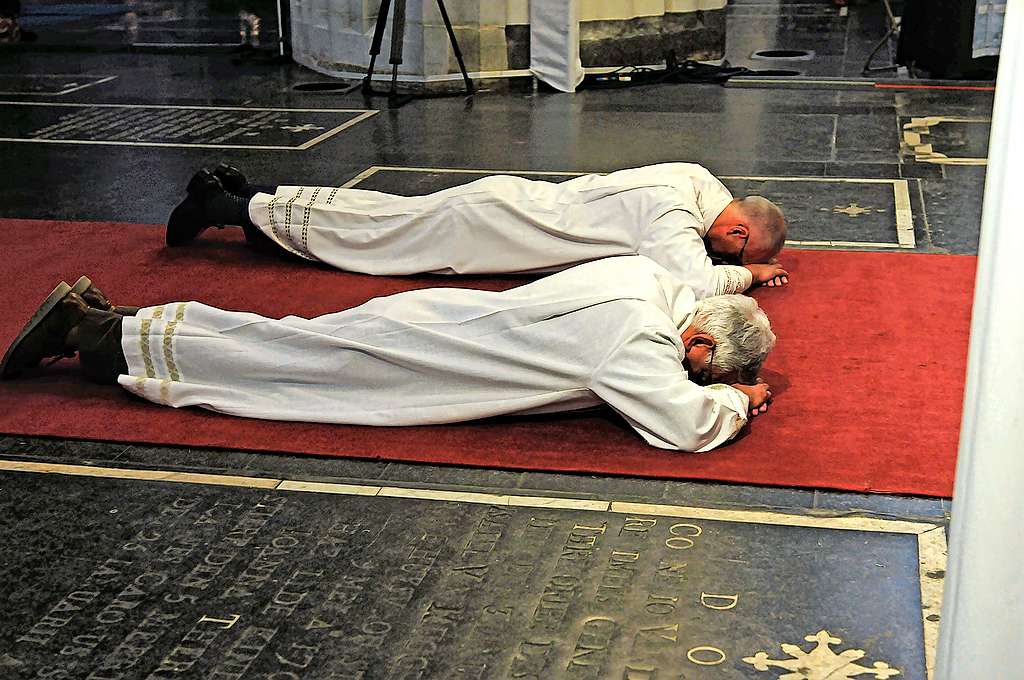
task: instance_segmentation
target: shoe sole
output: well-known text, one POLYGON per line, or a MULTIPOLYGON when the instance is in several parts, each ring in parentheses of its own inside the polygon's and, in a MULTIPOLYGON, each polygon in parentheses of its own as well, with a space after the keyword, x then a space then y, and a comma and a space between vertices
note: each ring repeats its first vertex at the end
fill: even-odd
POLYGON ((190 195, 175 207, 168 219, 165 237, 165 244, 170 247, 178 247, 186 245, 192 242, 204 231, 214 225, 204 226, 193 232, 191 226, 201 219, 195 214, 200 211, 196 206, 190 203, 194 197, 190 195))
POLYGON ((92 287, 92 281, 86 276, 81 276, 71 288, 71 292, 82 296, 88 289, 92 287))
POLYGON ((190 180, 186 188, 186 193, 190 195, 194 194, 200 196, 204 196, 207 190, 206 182, 213 180, 223 188, 218 177, 212 172, 204 168, 196 172, 190 180))
POLYGON ((211 173, 220 180, 224 189, 236 195, 243 195, 249 185, 243 173, 236 168, 224 163, 220 163, 211 173))
POLYGON ((215 180, 218 185, 221 181, 207 169, 200 169, 190 180, 186 188, 186 197, 173 210, 168 219, 165 235, 165 242, 168 247, 178 247, 186 245, 195 240, 206 229, 221 226, 214 224, 208 224, 191 233, 192 229, 182 229, 182 223, 190 225, 203 220, 197 218, 196 213, 203 212, 198 202, 204 198, 207 192, 207 187, 204 182, 208 178, 215 180))
POLYGON ((8 365, 10 360, 14 355, 22 342, 27 335, 37 328, 40 323, 47 317, 68 294, 72 292, 72 287, 62 280, 43 302, 8 348, 0 364, 0 379, 10 379, 18 374, 8 372, 8 365))

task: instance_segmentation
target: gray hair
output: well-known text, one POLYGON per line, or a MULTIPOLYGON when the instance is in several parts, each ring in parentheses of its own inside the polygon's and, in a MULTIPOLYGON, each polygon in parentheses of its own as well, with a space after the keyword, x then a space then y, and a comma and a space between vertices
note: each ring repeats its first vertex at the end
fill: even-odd
POLYGON ((768 235, 771 251, 776 254, 782 250, 787 232, 787 224, 783 212, 775 203, 761 196, 752 195, 738 200, 740 211, 750 223, 760 225, 768 235))
POLYGON ((737 372, 741 382, 752 382, 768 354, 775 345, 776 337, 772 331, 769 320, 753 298, 743 295, 732 294, 707 297, 696 304, 694 315, 693 326, 696 331, 710 335, 716 342, 712 366, 725 373, 737 372))

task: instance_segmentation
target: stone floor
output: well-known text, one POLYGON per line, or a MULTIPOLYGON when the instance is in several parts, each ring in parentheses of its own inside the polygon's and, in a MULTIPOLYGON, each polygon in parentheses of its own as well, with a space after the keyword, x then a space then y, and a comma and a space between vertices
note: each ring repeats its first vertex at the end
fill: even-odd
MULTIPOLYGON (((813 677, 808 652, 834 666, 841 650, 864 649, 861 665, 881 677, 925 679, 939 613, 948 500, 628 478, 517 472, 286 455, 3 436, 0 445, 0 540, 0 589, 7 603, 0 635, 0 678, 206 678, 744 678, 813 677)), ((702 162, 737 192, 762 191, 782 202, 792 218, 791 246, 971 254, 977 249, 991 91, 878 88, 868 81, 848 85, 794 84, 667 85, 563 95, 536 92, 531 83, 485 84, 477 97, 424 99, 390 110, 382 100, 295 91, 294 86, 323 79, 298 67, 219 54, 74 53, 18 51, 0 53, 0 143, 9 172, 0 186, 0 217, 162 223, 196 167, 227 159, 261 184, 342 184, 415 194, 494 172, 576 173, 676 160, 702 162)), ((731 60, 759 48, 808 48, 828 58, 800 67, 807 76, 854 75, 879 26, 873 6, 856 5, 842 18, 832 5, 743 2, 730 8, 731 60), (757 13, 757 29, 736 24, 741 17, 757 13)), ((5 280, 5 295, 22 294, 5 280)))
MULTIPOLYGON (((842 8, 830 0, 731 0, 727 9, 727 45, 726 58, 730 64, 758 70, 793 70, 796 76, 860 77, 871 53, 886 34, 888 27, 882 3, 878 0, 864 0, 842 8), (780 58, 760 57, 757 53, 766 50, 802 51, 808 54, 780 58)), ((886 42, 870 63, 876 68, 892 64, 895 47, 894 40, 891 46, 886 42)), ((893 69, 880 73, 892 78, 897 73, 893 69)))

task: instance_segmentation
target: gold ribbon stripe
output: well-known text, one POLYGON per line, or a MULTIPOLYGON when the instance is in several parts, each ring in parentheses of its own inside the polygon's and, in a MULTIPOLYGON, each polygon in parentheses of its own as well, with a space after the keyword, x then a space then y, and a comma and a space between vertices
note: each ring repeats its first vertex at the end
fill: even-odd
POLYGON ((310 216, 313 205, 321 191, 322 187, 317 187, 313 192, 303 212, 303 217, 301 231, 301 248, 304 253, 309 253, 308 244, 308 231, 310 216))
POLYGON ((140 328, 140 348, 146 373, 146 377, 151 378, 156 377, 155 369, 150 347, 150 337, 153 320, 161 318, 164 310, 164 306, 159 306, 154 311, 151 318, 143 319, 140 328))

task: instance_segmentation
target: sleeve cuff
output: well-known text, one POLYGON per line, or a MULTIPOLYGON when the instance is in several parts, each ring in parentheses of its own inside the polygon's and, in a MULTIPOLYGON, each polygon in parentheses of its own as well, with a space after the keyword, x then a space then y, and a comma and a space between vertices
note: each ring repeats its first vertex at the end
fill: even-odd
POLYGON ((716 294, 727 294, 740 293, 746 290, 752 285, 753 279, 752 273, 746 267, 731 265, 715 265, 718 282, 716 289, 716 294))
POLYGON ((711 384, 703 388, 707 396, 717 402, 723 407, 735 412, 741 421, 745 423, 749 409, 749 399, 745 393, 729 385, 723 384, 711 384))

